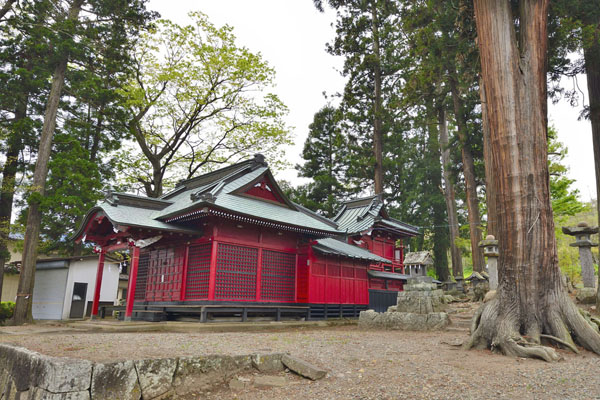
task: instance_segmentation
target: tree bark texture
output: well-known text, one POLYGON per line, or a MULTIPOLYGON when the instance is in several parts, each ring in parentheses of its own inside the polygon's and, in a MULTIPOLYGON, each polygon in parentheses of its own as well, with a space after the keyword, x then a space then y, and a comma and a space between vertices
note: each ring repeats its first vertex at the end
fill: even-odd
MULTIPOLYGON (((4 268, 9 252, 8 246, 15 188, 15 181, 18 168, 18 159, 20 151, 23 149, 23 143, 21 135, 17 132, 13 131, 8 140, 8 148, 6 154, 6 159, 2 173, 2 183, 0 189, 0 299, 2 294, 2 289, 4 274, 4 268)), ((17 104, 15 110, 15 125, 26 118, 27 112, 28 96, 24 96, 17 104)))
POLYGON ((510 0, 475 0, 474 4, 485 94, 486 115, 490 132, 490 157, 494 176, 494 193, 496 197, 497 228, 499 244, 499 285, 496 297, 482 306, 473 318, 471 329, 472 335, 465 348, 490 348, 511 356, 534 357, 553 362, 560 358, 553 348, 541 345, 541 341, 550 339, 575 350, 574 341, 586 348, 600 354, 600 336, 596 325, 586 320, 568 296, 562 282, 558 261, 549 191, 549 178, 547 160, 547 111, 546 88, 547 16, 549 0, 523 0, 519 2, 519 39, 516 34, 510 0))
MULTIPOLYGON (((594 15, 589 16, 594 20, 586 20, 586 25, 596 25, 596 36, 591 46, 584 46, 584 57, 587 81, 588 92, 590 107, 590 116, 592 131, 594 159, 595 161, 595 171, 597 199, 600 199, 600 43, 597 41, 600 40, 600 11, 594 15)), ((600 310, 600 290, 597 290, 597 310, 600 310)), ((600 220, 600 201, 597 201, 597 209, 600 220)), ((600 275, 599 273, 598 286, 600 289, 600 275)))
MULTIPOLYGON (((446 206, 443 193, 441 192, 442 178, 442 170, 440 153, 438 128, 436 123, 430 123, 428 126, 427 156, 431 158, 428 174, 428 180, 431 190, 428 194, 430 199, 433 216, 433 255, 436 274, 439 280, 446 281, 449 279, 449 274, 447 257, 448 245, 448 235, 446 210, 446 206)), ((431 111, 428 116, 428 120, 434 122, 437 117, 435 114, 433 102, 430 102, 427 109, 431 111)))
POLYGON ((460 250, 456 244, 456 241, 459 236, 459 229, 456 205, 454 186, 450 175, 449 166, 451 162, 449 144, 447 124, 444 107, 438 109, 439 134, 440 138, 439 142, 442 160, 442 172, 445 187, 444 192, 448 217, 449 230, 450 234, 450 248, 452 264, 452 273, 454 277, 463 277, 463 268, 460 250))
POLYGON ((450 65, 448 72, 450 87, 459 140, 461 144, 461 153, 463 165, 463 173, 465 181, 465 188, 470 234, 473 268, 473 270, 479 272, 483 271, 485 264, 482 249, 478 246, 481 239, 481 225, 475 175, 474 161, 470 145, 467 140, 468 130, 465 116, 463 100, 459 92, 455 67, 450 65))
POLYGON ((492 235, 497 237, 496 226, 496 198, 493 191, 494 183, 494 174, 492 168, 492 163, 490 149, 490 132, 487 117, 487 106, 484 101, 485 97, 485 88, 482 80, 480 80, 480 88, 482 103, 481 102, 482 114, 482 128, 483 134, 485 177, 486 175, 486 193, 487 215, 487 235, 492 235))
POLYGON ((374 81, 374 93, 373 116, 374 120, 373 139, 373 147, 375 163, 374 167, 374 190, 375 194, 383 193, 383 143, 382 120, 382 103, 381 94, 382 88, 381 67, 377 9, 377 1, 372 1, 372 28, 374 61, 373 59, 374 81))
MULTIPOLYGON (((29 207, 25 235, 21 270, 16 301, 12 323, 16 325, 20 325, 32 321, 32 303, 36 263, 38 252, 38 245, 42 213, 40 207, 40 200, 44 195, 49 162, 56 122, 56 118, 65 78, 69 55, 65 52, 56 66, 53 75, 51 87, 47 102, 36 164, 33 177, 33 185, 31 189, 33 200, 29 202, 29 207)), ((68 20, 77 21, 84 0, 74 0, 69 9, 68 20)))

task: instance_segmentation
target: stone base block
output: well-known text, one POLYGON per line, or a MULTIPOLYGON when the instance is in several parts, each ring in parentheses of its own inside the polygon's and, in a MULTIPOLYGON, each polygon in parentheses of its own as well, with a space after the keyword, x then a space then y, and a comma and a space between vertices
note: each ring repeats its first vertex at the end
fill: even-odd
POLYGON ((402 312, 392 312, 378 313, 373 310, 368 310, 360 312, 359 323, 359 327, 367 329, 375 328, 396 330, 419 331, 444 330, 450 324, 450 320, 447 313, 443 312, 437 312, 425 314, 421 314, 402 312))
POLYGON ((594 288, 587 288, 586 287, 582 288, 576 289, 576 297, 577 301, 581 304, 592 304, 596 303, 596 289, 594 288))

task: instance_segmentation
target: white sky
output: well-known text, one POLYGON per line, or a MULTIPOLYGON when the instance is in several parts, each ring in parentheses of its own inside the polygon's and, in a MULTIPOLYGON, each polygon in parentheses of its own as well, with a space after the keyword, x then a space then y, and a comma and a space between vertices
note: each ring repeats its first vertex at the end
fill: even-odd
MULTIPOLYGON (((248 47, 251 51, 260 53, 276 71, 276 85, 275 92, 289 108, 288 125, 292 127, 296 145, 287 150, 288 161, 293 164, 300 162, 302 148, 315 112, 328 102, 321 93, 332 94, 342 90, 345 81, 339 73, 343 60, 325 53, 325 44, 334 38, 335 31, 331 24, 335 22, 335 12, 319 13, 310 0, 151 0, 148 8, 158 11, 162 17, 180 24, 188 23, 187 12, 200 11, 208 15, 210 21, 217 26, 227 24, 233 27, 238 44, 248 47)), ((574 185, 580 192, 582 200, 588 201, 595 196, 594 166, 590 123, 586 120, 576 120, 582 107, 574 108, 562 100, 558 105, 549 104, 549 121, 558 129, 560 141, 567 145, 569 152, 566 162, 570 169, 569 177, 576 180, 574 185)), ((294 170, 279 172, 278 177, 297 185, 299 181, 294 170)), ((579 86, 584 92, 586 105, 588 101, 585 78, 579 78, 579 86)))

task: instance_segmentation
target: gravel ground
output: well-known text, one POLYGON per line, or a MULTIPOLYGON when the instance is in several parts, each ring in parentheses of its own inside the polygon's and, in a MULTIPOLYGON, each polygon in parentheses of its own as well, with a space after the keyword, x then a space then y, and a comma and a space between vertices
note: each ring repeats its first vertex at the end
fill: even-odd
POLYGON ((281 373, 288 383, 282 388, 263 389, 253 388, 235 393, 226 388, 186 398, 235 399, 413 399, 600 399, 600 357, 585 351, 578 355, 559 350, 565 360, 552 364, 530 359, 516 359, 493 354, 488 351, 465 351, 453 345, 468 338, 464 322, 449 331, 441 332, 362 331, 355 326, 334 327, 319 329, 299 329, 281 332, 189 333, 65 333, 23 334, 0 334, 0 341, 20 345, 48 355, 88 359, 96 361, 217 354, 239 355, 260 352, 287 352, 326 369, 330 372, 324 380, 314 382, 302 379, 290 373, 281 373))

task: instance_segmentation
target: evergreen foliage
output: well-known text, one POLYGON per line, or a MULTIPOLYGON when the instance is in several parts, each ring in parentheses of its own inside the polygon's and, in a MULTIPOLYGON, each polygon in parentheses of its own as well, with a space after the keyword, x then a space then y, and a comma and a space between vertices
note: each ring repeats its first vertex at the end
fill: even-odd
MULTIPOLYGON (((40 204, 43 211, 41 252, 57 251, 61 254, 70 254, 81 251, 68 239, 87 211, 101 196, 101 190, 114 177, 115 151, 128 136, 128 131, 122 128, 125 116, 122 97, 118 91, 133 71, 133 49, 136 44, 138 34, 155 15, 146 11, 143 0, 113 0, 109 1, 89 1, 73 36, 77 45, 68 44, 70 62, 65 77, 65 92, 69 94, 62 99, 59 108, 59 121, 56 129, 45 192, 40 204)), ((40 6, 50 7, 51 2, 35 2, 30 14, 24 13, 10 20, 16 25, 23 26, 27 40, 35 40, 38 48, 59 52, 57 44, 62 38, 55 33, 60 31, 60 25, 37 27, 31 25, 30 19, 40 18, 40 6)), ((41 78, 37 81, 26 80, 41 93, 47 85, 47 78, 52 72, 52 60, 43 68, 43 63, 37 66, 41 78)), ((24 197, 19 222, 25 224, 28 197, 24 197)), ((43 110, 40 105, 32 118, 41 119, 43 110)), ((46 19, 39 21, 48 24, 52 21, 51 12, 47 11, 46 19)), ((33 154, 37 140, 30 140, 33 154)), ((24 169, 25 179, 30 175, 24 169)), ((56 24, 62 23, 57 16, 56 24)), ((42 128, 38 122, 37 129, 42 128)))
POLYGON ((292 197, 301 204, 314 211, 320 212, 328 217, 333 217, 340 203, 347 198, 348 191, 343 184, 348 161, 347 152, 347 144, 340 125, 339 113, 334 107, 327 105, 315 114, 313 123, 309 126, 309 133, 304 145, 302 156, 306 163, 296 166, 301 177, 312 178, 313 182, 302 186, 293 191, 292 197))

